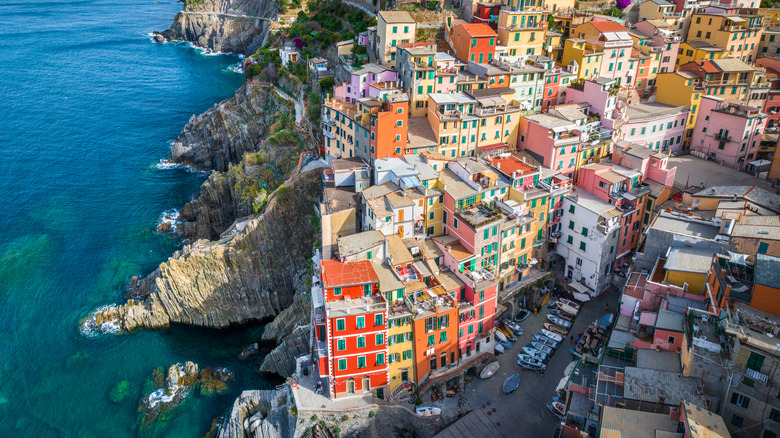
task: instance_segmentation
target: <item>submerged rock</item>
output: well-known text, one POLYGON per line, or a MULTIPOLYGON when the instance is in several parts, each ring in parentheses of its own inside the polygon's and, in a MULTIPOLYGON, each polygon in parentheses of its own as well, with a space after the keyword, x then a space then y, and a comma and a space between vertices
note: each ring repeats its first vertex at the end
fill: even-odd
POLYGON ((109 395, 112 402, 116 403, 120 403, 128 396, 130 389, 130 383, 126 380, 122 380, 115 385, 111 390, 109 395))

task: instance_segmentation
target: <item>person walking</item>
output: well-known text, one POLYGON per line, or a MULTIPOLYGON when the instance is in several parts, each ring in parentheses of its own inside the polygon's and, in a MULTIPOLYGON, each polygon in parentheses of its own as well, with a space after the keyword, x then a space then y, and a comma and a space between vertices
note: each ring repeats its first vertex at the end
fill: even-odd
POLYGON ((609 303, 606 303, 605 306, 605 311, 607 311, 608 313, 609 309, 609 303))

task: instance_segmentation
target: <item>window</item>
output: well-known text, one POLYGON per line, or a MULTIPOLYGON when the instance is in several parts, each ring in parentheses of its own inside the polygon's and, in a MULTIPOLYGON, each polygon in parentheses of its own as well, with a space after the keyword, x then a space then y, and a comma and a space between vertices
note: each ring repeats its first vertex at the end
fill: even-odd
POLYGON ((384 335, 380 333, 375 335, 375 343, 377 346, 384 345, 384 335))
POLYGON ((736 392, 735 391, 732 395, 731 399, 731 403, 737 406, 747 409, 749 405, 750 399, 747 397, 743 395, 736 392))
POLYGON ((365 317, 363 316, 358 316, 356 319, 356 328, 361 329, 361 328, 365 328, 365 317))
POLYGON ((567 238, 567 243, 569 244, 573 244, 573 238, 570 234, 567 238))
POLYGON ((385 361, 384 353, 379 353, 377 354, 376 355, 376 365, 382 365, 386 362, 385 361))
POLYGON ((580 250, 585 251, 586 249, 586 243, 584 242, 580 242, 580 250))
POLYGON ((357 360, 358 368, 366 368, 366 357, 364 356, 358 356, 357 360))
POLYGON ((749 369, 760 372, 764 361, 764 356, 760 354, 751 351, 747 363, 746 367, 749 369))
POLYGON ((360 348, 365 348, 365 336, 361 336, 357 337, 357 347, 360 348))
POLYGON ((341 292, 341 288, 335 288, 334 291, 334 296, 341 296, 342 290, 341 292))
POLYGON ((472 334, 474 330, 474 326, 473 325, 469 325, 468 328, 468 334, 472 334))
POLYGON ((375 314, 375 326, 382 326, 384 325, 383 314, 375 314))
POLYGON ((338 351, 342 351, 346 349, 346 340, 342 339, 338 339, 340 340, 337 340, 337 349, 338 351))
POLYGON ((345 330, 345 319, 341 318, 343 319, 337 319, 337 331, 341 331, 345 330))
POLYGON ((339 359, 338 362, 338 369, 341 370, 345 370, 347 367, 347 360, 345 359, 339 359))
POLYGON ((588 229, 585 227, 583 227, 582 230, 582 234, 583 236, 587 236, 588 234, 588 229))
POLYGON ((571 221, 569 223, 569 227, 568 225, 569 229, 575 230, 574 229, 574 223, 575 222, 571 221))
POLYGON ((570 205, 569 212, 573 214, 575 211, 575 207, 574 205, 570 205))
POLYGON ((440 343, 446 342, 447 338, 447 334, 446 331, 442 331, 440 334, 440 343))
POLYGON ((773 408, 770 413, 769 418, 774 421, 776 422, 780 422, 780 411, 777 410, 773 408))
POLYGON ((733 415, 731 420, 731 424, 736 427, 741 428, 743 424, 744 418, 740 416, 736 415, 733 415))
POLYGON ((435 345, 435 338, 433 334, 432 334, 428 336, 428 339, 427 346, 430 347, 435 345))

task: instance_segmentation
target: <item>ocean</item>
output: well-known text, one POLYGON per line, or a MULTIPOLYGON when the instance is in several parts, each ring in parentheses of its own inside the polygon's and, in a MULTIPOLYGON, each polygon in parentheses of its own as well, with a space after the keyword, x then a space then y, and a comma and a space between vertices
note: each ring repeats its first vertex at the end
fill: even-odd
POLYGON ((182 245, 179 239, 155 231, 162 212, 183 206, 207 175, 178 168, 159 168, 158 163, 168 155, 170 143, 193 114, 200 114, 241 86, 242 76, 226 69, 240 60, 235 55, 207 55, 182 43, 154 44, 149 33, 167 28, 182 4, 169 0, 10 1, 0 2, 0 160, 0 195, 4 212, 0 218, 0 436, 70 437, 143 436, 203 437, 214 418, 226 412, 241 389, 272 387, 274 383, 255 372, 258 362, 238 360, 239 351, 262 334, 262 326, 221 332, 181 327, 119 335, 89 335, 80 329, 79 321, 100 306, 123 301, 124 288, 132 275, 147 275, 182 245), (194 393, 167 416, 150 427, 139 428, 137 408, 145 383, 155 368, 189 360, 205 366, 225 366, 237 374, 228 394, 206 398, 194 393), (124 379, 130 383, 129 397, 116 404, 108 397, 112 387, 124 379))

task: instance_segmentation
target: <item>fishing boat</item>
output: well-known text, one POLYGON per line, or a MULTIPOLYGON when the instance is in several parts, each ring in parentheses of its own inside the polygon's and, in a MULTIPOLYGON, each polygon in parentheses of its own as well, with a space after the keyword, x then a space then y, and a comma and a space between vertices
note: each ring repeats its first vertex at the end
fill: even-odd
POLYGON ((494 350, 497 354, 501 354, 504 353, 505 349, 504 348, 500 343, 496 343, 494 346, 494 350))
POLYGON ((505 348, 503 349, 508 350, 512 348, 512 346, 511 342, 507 341, 501 341, 500 344, 505 348))
POLYGON ((499 341, 503 342, 508 340, 506 336, 501 332, 498 330, 496 330, 495 335, 495 336, 499 341))
POLYGON ((545 364, 540 360, 528 355, 518 355, 519 358, 518 363, 521 367, 528 369, 535 370, 541 370, 545 368, 545 364))
POLYGON ((556 307, 550 311, 550 314, 567 320, 568 321, 573 321, 575 315, 572 315, 563 311, 556 307))
MULTIPOLYGON (((523 354, 533 357, 543 362, 543 363, 547 363, 549 359, 547 355, 538 350, 531 348, 527 347, 523 347, 522 352, 523 350, 523 354)), ((518 354, 518 358, 522 355, 518 354)))
POLYGON ((441 408, 430 406, 420 406, 415 409, 415 411, 418 416, 427 417, 439 416, 441 413, 441 408))
POLYGON ((504 325, 506 325, 512 332, 518 336, 522 336, 524 332, 523 333, 523 329, 519 324, 512 321, 505 317, 502 321, 504 325))
POLYGON ((550 346, 543 344, 539 342, 532 342, 526 345, 527 348, 531 348, 539 351, 549 356, 554 352, 554 349, 550 346))
POLYGON ((483 379, 487 379, 493 376, 498 371, 500 367, 500 363, 498 361, 494 361, 483 368, 480 374, 480 378, 483 379))
POLYGON ((533 341, 537 342, 541 344, 546 345, 554 349, 558 347, 559 343, 559 342, 553 340, 541 334, 535 334, 533 337, 533 341))
POLYGON ((581 307, 581 305, 571 300, 569 300, 565 298, 559 298, 559 300, 558 301, 571 307, 579 311, 581 307))
POLYGON ((567 330, 561 327, 554 324, 552 323, 546 322, 542 324, 544 328, 558 334, 565 335, 567 332, 567 330))
POLYGON ((573 324, 569 321, 563 318, 561 318, 557 316, 551 315, 547 315, 547 319, 554 324, 555 324, 566 329, 570 329, 572 325, 573 324))
POLYGON ((519 386, 520 380, 520 374, 514 374, 505 380, 503 387, 503 391, 506 395, 512 392, 519 386))
POLYGON ((541 334, 555 341, 560 343, 563 339, 562 335, 557 334, 550 331, 546 329, 542 328, 540 331, 541 334))
POLYGON ((565 416, 565 406, 563 403, 559 402, 547 402, 546 405, 549 410, 557 417, 562 418, 565 416))
POLYGON ((500 332, 505 335, 507 339, 513 342, 517 341, 517 339, 514 335, 511 330, 504 326, 500 325, 499 325, 496 332, 500 332))
POLYGON ((571 315, 577 315, 579 311, 579 310, 575 308, 563 303, 559 301, 555 303, 558 309, 571 315))
POLYGON ((525 309, 521 309, 519 313, 514 317, 514 321, 519 323, 523 321, 529 317, 531 313, 530 310, 525 309))
POLYGON ((599 327, 605 329, 609 328, 612 324, 614 320, 614 314, 612 313, 607 313, 599 319, 598 323, 599 327))

